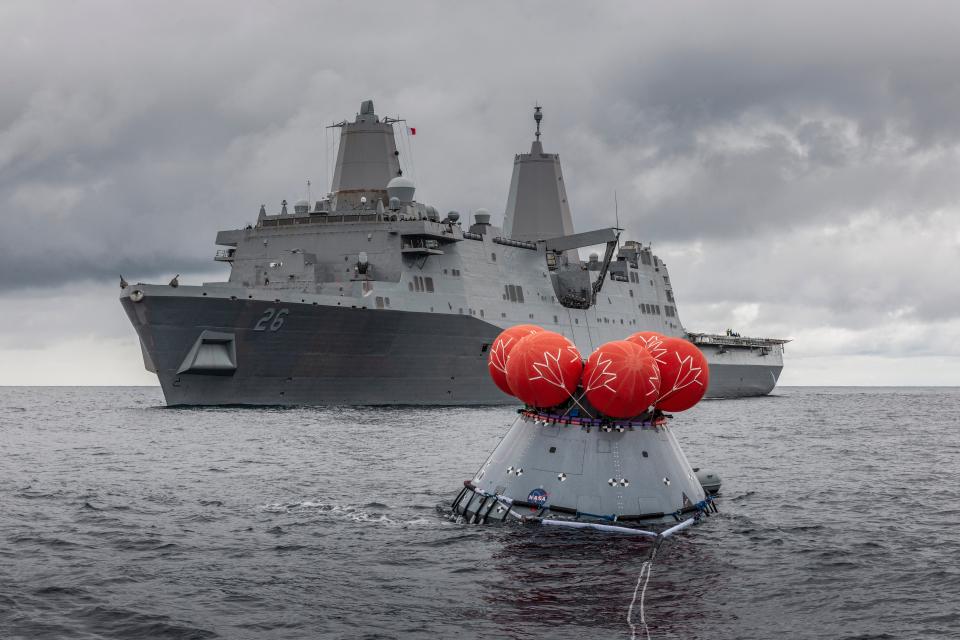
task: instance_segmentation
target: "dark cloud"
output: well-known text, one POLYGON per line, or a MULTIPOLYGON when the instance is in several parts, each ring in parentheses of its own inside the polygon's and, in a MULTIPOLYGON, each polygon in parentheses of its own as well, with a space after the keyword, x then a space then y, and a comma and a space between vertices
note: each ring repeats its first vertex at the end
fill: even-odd
POLYGON ((275 210, 282 198, 299 199, 309 178, 316 187, 329 180, 327 124, 353 115, 361 99, 373 97, 381 113, 406 116, 418 127, 413 163, 421 197, 443 209, 504 208, 514 152, 525 151, 531 137, 530 108, 535 99, 546 105, 545 146, 561 153, 577 227, 584 229, 613 222, 613 191, 618 193, 621 220, 632 236, 664 245, 682 302, 729 316, 744 305, 761 305, 756 328, 779 331, 794 319, 860 329, 885 323, 889 312, 916 321, 956 318, 957 285, 942 274, 958 271, 960 199, 960 76, 956 74, 958 8, 948 4, 804 3, 672 3, 668 8, 616 2, 586 7, 559 3, 403 6, 209 3, 187 9, 161 4, 116 3, 77 4, 7 4, 0 15, 0 74, 5 80, 0 106, 0 290, 57 286, 82 279, 153 278, 210 268, 215 231, 251 223, 262 201, 275 210))
POLYGON ((212 260, 214 232, 253 222, 261 202, 276 210, 281 199, 298 199, 310 178, 317 193, 330 178, 326 125, 354 114, 361 100, 373 97, 381 114, 406 116, 418 129, 407 167, 418 183, 418 196, 443 210, 504 209, 514 154, 526 150, 533 134, 530 110, 535 100, 545 105, 544 145, 561 155, 577 229, 613 224, 614 190, 628 236, 651 242, 670 267, 684 325, 695 330, 739 329, 749 334, 791 336, 785 383, 956 382, 960 321, 960 142, 959 9, 951 4, 679 2, 658 6, 637 2, 428 4, 210 3, 4 3, 0 14, 0 293, 0 345, 0 383, 144 380, 136 340, 116 302, 115 278, 164 281, 177 271, 193 282, 224 273, 212 260))

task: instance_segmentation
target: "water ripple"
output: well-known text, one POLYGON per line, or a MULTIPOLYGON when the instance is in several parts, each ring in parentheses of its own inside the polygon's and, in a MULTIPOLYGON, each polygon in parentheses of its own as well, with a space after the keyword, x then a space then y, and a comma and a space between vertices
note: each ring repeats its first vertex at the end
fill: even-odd
MULTIPOLYGON (((476 637, 629 638, 625 615, 648 544, 643 541, 593 533, 465 526, 449 520, 449 502, 499 439, 514 415, 511 408, 456 409, 372 408, 164 409, 157 389, 0 389, 0 428, 4 457, 0 479, 0 638, 391 638, 476 637)), ((675 431, 693 465, 714 469, 725 480, 720 515, 662 547, 652 570, 645 608, 652 638, 955 638, 960 624, 960 566, 950 560, 960 554, 960 489, 953 480, 960 443, 956 420, 958 389, 784 389, 767 398, 703 403, 675 421, 675 431)))

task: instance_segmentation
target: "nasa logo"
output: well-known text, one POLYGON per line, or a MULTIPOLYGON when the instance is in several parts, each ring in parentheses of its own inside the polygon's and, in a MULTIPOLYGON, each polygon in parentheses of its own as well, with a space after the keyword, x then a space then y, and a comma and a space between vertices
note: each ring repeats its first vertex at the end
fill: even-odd
POLYGON ((546 506, 549 495, 543 488, 536 488, 528 494, 527 501, 532 505, 536 505, 540 507, 546 506))

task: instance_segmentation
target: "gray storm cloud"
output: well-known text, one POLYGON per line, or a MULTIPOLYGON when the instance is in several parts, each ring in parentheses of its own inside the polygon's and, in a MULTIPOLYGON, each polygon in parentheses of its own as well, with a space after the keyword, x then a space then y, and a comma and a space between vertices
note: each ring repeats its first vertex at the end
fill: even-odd
POLYGON ((767 305, 756 326, 799 333, 812 322, 861 329, 905 316, 914 321, 955 319, 960 311, 960 287, 951 275, 960 271, 960 77, 958 73, 960 8, 950 4, 802 3, 675 3, 655 8, 641 3, 484 5, 353 5, 205 3, 201 6, 115 3, 12 3, 0 10, 0 217, 0 289, 8 292, 117 277, 152 278, 210 269, 214 232, 252 222, 262 201, 275 210, 282 198, 301 198, 308 178, 319 192, 329 178, 327 124, 353 115, 361 99, 374 98, 380 113, 406 116, 418 130, 412 159, 421 197, 443 209, 504 208, 513 154, 526 150, 531 137, 530 108, 535 100, 545 105, 544 145, 561 154, 578 229, 613 223, 613 190, 618 192, 621 220, 632 236, 664 245, 682 300, 691 305, 767 305))

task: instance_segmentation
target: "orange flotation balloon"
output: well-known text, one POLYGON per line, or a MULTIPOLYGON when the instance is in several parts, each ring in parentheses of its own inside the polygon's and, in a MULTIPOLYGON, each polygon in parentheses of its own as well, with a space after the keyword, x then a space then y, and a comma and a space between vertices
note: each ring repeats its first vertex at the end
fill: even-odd
POLYGON ((627 340, 647 349, 657 362, 660 365, 665 363, 664 358, 666 351, 663 346, 663 342, 667 337, 662 334, 651 331, 645 331, 634 333, 625 340, 627 340))
POLYGON ((591 354, 584 368, 582 382, 586 397, 590 403, 603 414, 615 418, 629 418, 639 415, 658 399, 660 388, 660 373, 654 357, 644 348, 631 341, 621 340, 604 344, 591 354))
POLYGON ((703 398, 709 382, 709 372, 707 360, 701 351, 692 343, 676 337, 663 338, 662 346, 664 350, 663 361, 659 366, 661 377, 660 396, 656 403, 656 407, 664 411, 677 412, 689 409, 703 398))
POLYGON ((539 408, 552 407, 566 400, 576 390, 581 374, 583 366, 580 353, 572 342, 560 334, 548 331, 543 331, 526 336, 516 343, 507 360, 506 375, 507 382, 513 394, 527 404, 539 408))
POLYGON ((513 394, 506 380, 506 365, 509 354, 520 339, 528 335, 542 331, 541 327, 529 324, 520 324, 506 329, 498 335, 492 344, 488 359, 488 369, 493 380, 500 390, 512 396, 513 394))

